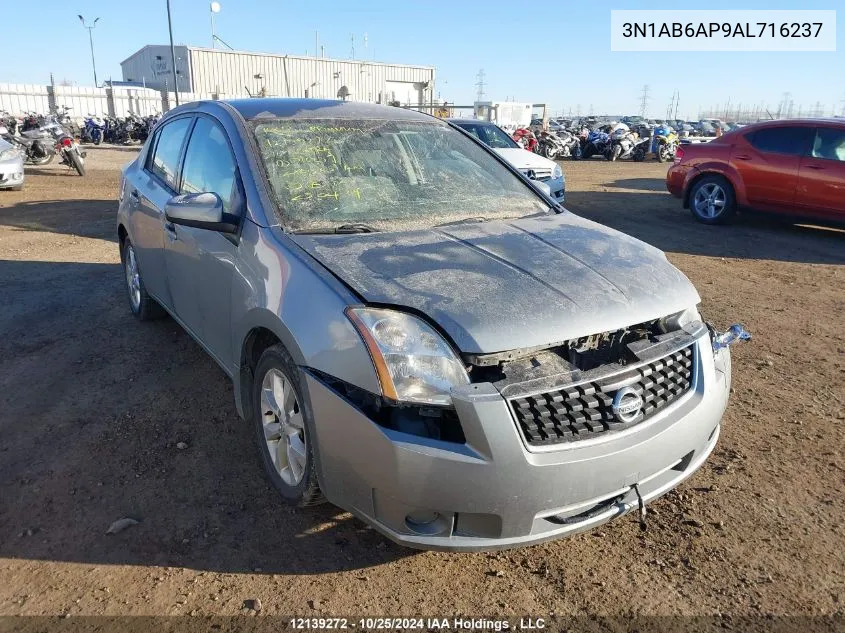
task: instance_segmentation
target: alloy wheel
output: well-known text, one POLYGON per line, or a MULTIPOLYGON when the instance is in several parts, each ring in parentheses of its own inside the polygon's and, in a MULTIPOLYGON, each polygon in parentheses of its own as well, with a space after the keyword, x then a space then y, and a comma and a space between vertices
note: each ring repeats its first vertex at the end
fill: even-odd
POLYGON ((131 244, 126 248, 125 263, 125 272, 132 308, 136 312, 140 309, 141 301, 141 289, 140 274, 138 268, 133 246, 131 244))
POLYGON ((705 218, 715 219, 720 216, 724 209, 727 202, 727 197, 723 188, 717 184, 713 183, 708 183, 699 188, 696 192, 694 198, 693 203, 696 213, 705 218))
POLYGON ((260 400, 264 437, 269 455, 277 473, 287 485, 296 486, 301 482, 305 474, 307 465, 307 439, 305 433, 302 411, 292 384, 282 371, 272 368, 263 377, 260 400))

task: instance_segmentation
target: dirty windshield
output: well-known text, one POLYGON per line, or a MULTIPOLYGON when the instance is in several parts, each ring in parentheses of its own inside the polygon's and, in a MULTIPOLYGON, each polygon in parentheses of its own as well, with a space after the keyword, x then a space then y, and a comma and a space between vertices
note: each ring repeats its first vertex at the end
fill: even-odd
POLYGON ((256 122, 254 129, 263 162, 285 226, 294 231, 323 230, 355 223, 361 223, 383 230, 420 228, 465 219, 515 218, 548 211, 549 207, 522 182, 484 150, 458 132, 439 122, 368 120, 288 120, 256 122))

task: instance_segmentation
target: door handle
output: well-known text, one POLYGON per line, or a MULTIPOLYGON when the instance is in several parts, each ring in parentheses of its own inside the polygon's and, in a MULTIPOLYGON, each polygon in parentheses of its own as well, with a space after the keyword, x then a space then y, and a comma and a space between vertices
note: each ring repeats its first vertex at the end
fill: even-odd
POLYGON ((178 238, 175 225, 171 221, 164 220, 163 225, 168 238, 171 242, 177 240, 178 238))
POLYGON ((751 156, 742 154, 741 155, 737 155, 733 157, 736 159, 739 160, 751 160, 752 158, 751 156))
POLYGON ((824 170, 824 167, 818 165, 809 164, 804 166, 808 169, 819 170, 824 170))

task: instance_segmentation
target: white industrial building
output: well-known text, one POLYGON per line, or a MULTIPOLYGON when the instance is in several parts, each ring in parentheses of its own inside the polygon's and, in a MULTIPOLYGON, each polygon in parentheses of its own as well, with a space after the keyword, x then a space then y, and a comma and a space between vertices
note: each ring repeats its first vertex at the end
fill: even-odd
POLYGON ((430 66, 416 66, 382 63, 365 60, 343 60, 318 57, 256 53, 175 45, 176 73, 174 80, 170 47, 166 45, 147 45, 121 63, 123 80, 155 89, 191 93, 202 98, 231 98, 253 96, 336 98, 342 97, 354 101, 385 103, 397 101, 402 105, 432 104, 435 93, 435 68, 430 66))

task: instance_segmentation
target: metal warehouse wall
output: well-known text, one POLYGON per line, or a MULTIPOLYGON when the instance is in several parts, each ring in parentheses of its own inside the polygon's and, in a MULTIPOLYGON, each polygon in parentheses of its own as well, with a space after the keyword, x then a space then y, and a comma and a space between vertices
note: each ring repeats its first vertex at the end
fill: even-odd
POLYGON ((195 48, 189 48, 194 92, 217 93, 223 98, 244 93, 247 89, 255 95, 264 87, 267 96, 300 97, 308 96, 314 98, 337 98, 339 89, 345 85, 349 91, 349 99, 354 101, 385 102, 390 99, 389 93, 398 93, 396 97, 405 103, 410 93, 412 104, 428 103, 434 92, 435 68, 388 64, 359 60, 340 60, 299 56, 284 56, 195 48))
MULTIPOLYGON (((124 81, 143 82, 147 87, 159 90, 167 89, 173 92, 176 88, 172 68, 171 52, 169 46, 159 45, 148 45, 120 63, 124 81)), ((179 92, 192 92, 188 46, 175 46, 178 87, 179 92)))
MULTIPOLYGON (((222 98, 260 94, 263 87, 267 96, 283 96, 303 97, 307 94, 314 98, 337 98, 339 89, 345 85, 349 91, 349 99, 355 101, 386 102, 395 98, 405 104, 429 103, 435 92, 435 68, 428 67, 388 64, 363 60, 343 60, 297 56, 286 56, 177 46, 176 50, 179 90, 193 93, 215 94, 222 98)), ((148 86, 162 89, 166 78, 169 91, 174 89, 171 57, 168 46, 146 46, 122 63, 123 79, 127 81, 145 81, 148 86)))

